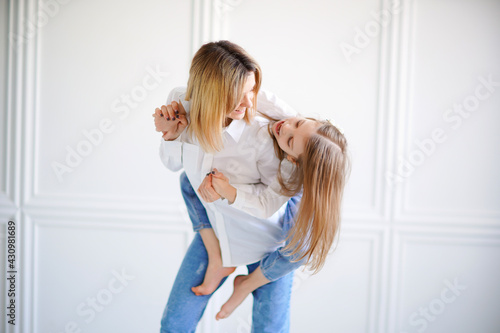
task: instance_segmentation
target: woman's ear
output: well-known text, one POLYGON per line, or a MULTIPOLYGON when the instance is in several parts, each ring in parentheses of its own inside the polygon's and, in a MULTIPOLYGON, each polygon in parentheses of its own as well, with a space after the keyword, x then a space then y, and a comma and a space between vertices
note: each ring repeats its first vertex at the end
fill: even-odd
POLYGON ((295 158, 289 155, 287 155, 286 158, 287 160, 295 165, 297 165, 297 162, 295 158))

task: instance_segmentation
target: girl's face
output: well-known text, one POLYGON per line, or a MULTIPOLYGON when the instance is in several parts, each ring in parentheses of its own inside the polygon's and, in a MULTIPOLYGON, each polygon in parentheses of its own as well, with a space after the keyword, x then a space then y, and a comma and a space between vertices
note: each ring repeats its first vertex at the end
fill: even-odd
POLYGON ((288 160, 292 156, 292 161, 300 156, 304 151, 306 143, 311 134, 315 132, 321 125, 316 121, 300 117, 295 117, 279 121, 274 124, 272 128, 272 131, 281 149, 288 155, 288 160))
POLYGON ((248 76, 245 84, 243 90, 243 97, 239 104, 237 108, 230 113, 227 117, 234 120, 239 120, 244 118, 246 110, 249 108, 252 108, 253 104, 252 102, 254 95, 254 88, 256 83, 255 80, 255 75, 252 71, 248 76))

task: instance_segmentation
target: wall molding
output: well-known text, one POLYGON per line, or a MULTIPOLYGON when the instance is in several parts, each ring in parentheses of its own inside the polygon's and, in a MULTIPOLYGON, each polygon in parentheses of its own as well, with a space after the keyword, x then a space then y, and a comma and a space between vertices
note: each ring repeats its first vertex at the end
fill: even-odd
POLYGON ((456 228, 452 229, 445 227, 438 228, 409 226, 403 227, 398 226, 393 229, 392 242, 392 255, 391 260, 393 263, 390 273, 390 285, 389 294, 388 331, 396 332, 398 321, 400 314, 402 274, 401 269, 405 251, 405 246, 409 244, 420 244, 450 246, 459 246, 496 247, 500 248, 500 231, 493 232, 489 229, 482 229, 478 228, 474 230, 467 228, 456 228))
POLYGON ((370 257, 371 275, 369 279, 369 293, 367 301, 368 307, 368 314, 366 332, 377 332, 381 324, 381 319, 384 309, 379 305, 384 303, 384 291, 386 287, 383 279, 385 263, 384 262, 384 255, 387 250, 389 230, 385 227, 365 227, 349 226, 342 228, 344 232, 342 236, 343 241, 368 241, 372 250, 370 257))
MULTIPOLYGON (((412 112, 411 103, 413 96, 414 73, 415 69, 414 62, 415 39, 416 29, 415 25, 417 1, 405 0, 401 2, 403 12, 400 16, 398 43, 400 47, 398 63, 399 73, 396 79, 399 83, 395 89, 394 95, 399 97, 396 103, 394 112, 396 116, 394 142, 395 148, 393 161, 388 165, 392 165, 393 170, 397 170, 397 156, 408 156, 410 149, 412 132, 410 126, 412 112)), ((392 189, 394 198, 393 207, 393 217, 396 222, 401 223, 438 223, 454 225, 469 225, 475 227, 481 226, 500 227, 500 210, 486 212, 472 209, 427 209, 423 208, 413 209, 409 206, 409 185, 407 178, 402 184, 395 184, 392 189)))
MULTIPOLYGON (((34 277, 38 276, 39 269, 38 265, 41 261, 38 254, 39 242, 39 231, 42 229, 60 229, 91 230, 97 232, 106 230, 113 231, 131 231, 135 233, 151 233, 155 234, 162 233, 170 235, 179 235, 184 238, 184 247, 181 251, 186 252, 192 238, 192 231, 190 226, 178 226, 166 224, 162 225, 152 224, 146 224, 139 222, 133 225, 128 224, 121 222, 111 224, 105 221, 92 219, 92 222, 83 217, 77 220, 72 220, 71 223, 66 223, 62 217, 47 217, 41 218, 34 218, 26 217, 29 222, 25 221, 24 225, 29 225, 29 232, 26 233, 26 238, 30 238, 32 246, 30 253, 33 259, 23 270, 30 278, 29 282, 30 286, 30 302, 26 303, 31 305, 29 310, 31 314, 31 327, 37 328, 30 332, 38 332, 38 312, 36 306, 38 302, 39 289, 38 280, 34 277)), ((29 239, 24 239, 25 242, 29 239)))

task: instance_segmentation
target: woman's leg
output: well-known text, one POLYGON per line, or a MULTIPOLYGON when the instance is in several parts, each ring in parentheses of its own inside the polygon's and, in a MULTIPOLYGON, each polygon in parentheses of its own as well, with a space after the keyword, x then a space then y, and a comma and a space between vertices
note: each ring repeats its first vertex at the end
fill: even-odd
POLYGON ((205 276, 201 285, 193 285, 191 289, 197 296, 208 295, 214 292, 223 278, 231 274, 236 269, 233 267, 223 267, 219 242, 212 228, 206 212, 205 208, 202 204, 184 172, 180 177, 181 191, 188 210, 189 215, 193 225, 193 230, 201 235, 205 248, 208 253, 208 267, 205 276))
MULTIPOLYGON (((252 333, 288 333, 290 326, 290 301, 293 282, 293 271, 275 281, 271 282, 260 287, 252 292, 254 300, 253 302, 252 323, 252 333)), ((257 263, 249 266, 249 273, 254 273, 260 264, 257 263)))
MULTIPOLYGON (((204 246, 200 235, 196 234, 185 256, 177 275, 161 320, 161 333, 194 333, 197 325, 202 316, 211 295, 205 296, 197 296, 191 291, 191 287, 200 284, 203 280, 208 263, 208 256, 204 246)), ((225 281, 225 277, 220 284, 220 285, 225 281)))
POLYGON ((235 271, 235 267, 223 267, 219 242, 212 228, 204 228, 199 231, 208 254, 208 266, 202 284, 194 286, 191 289, 193 293, 198 296, 211 294, 216 290, 223 278, 226 277, 235 271))

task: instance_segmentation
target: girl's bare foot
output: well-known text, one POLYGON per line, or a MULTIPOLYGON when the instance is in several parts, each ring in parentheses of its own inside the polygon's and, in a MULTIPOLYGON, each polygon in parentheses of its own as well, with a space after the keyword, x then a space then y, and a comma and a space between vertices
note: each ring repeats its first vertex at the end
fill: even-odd
POLYGON ((240 275, 234 278, 234 288, 233 293, 226 303, 223 304, 220 311, 216 316, 216 320, 224 319, 228 317, 245 299, 253 290, 252 287, 246 285, 244 282, 248 280, 249 276, 247 275, 240 275))
POLYGON ((223 267, 219 265, 214 265, 216 264, 211 265, 209 261, 209 263, 205 275, 203 283, 199 286, 193 287, 191 289, 195 295, 199 296, 204 295, 208 295, 212 293, 216 290, 223 278, 229 275, 235 271, 236 267, 223 267))

